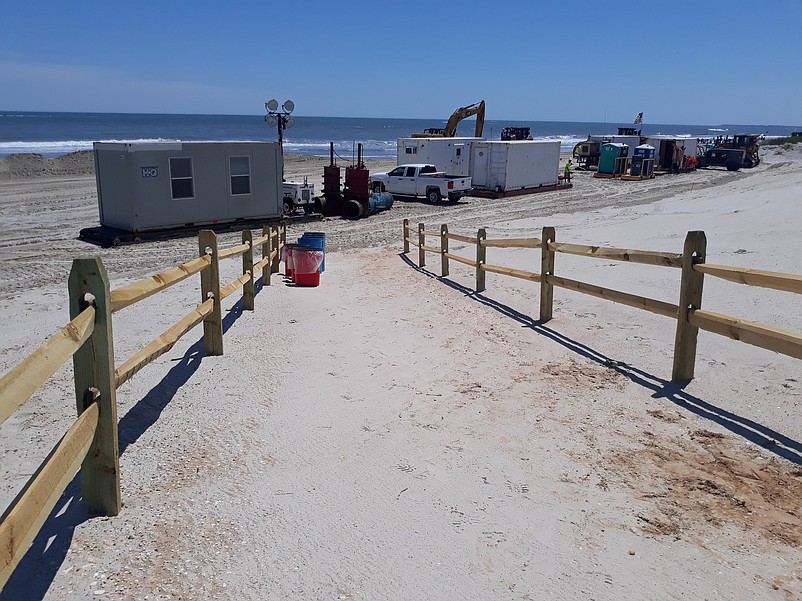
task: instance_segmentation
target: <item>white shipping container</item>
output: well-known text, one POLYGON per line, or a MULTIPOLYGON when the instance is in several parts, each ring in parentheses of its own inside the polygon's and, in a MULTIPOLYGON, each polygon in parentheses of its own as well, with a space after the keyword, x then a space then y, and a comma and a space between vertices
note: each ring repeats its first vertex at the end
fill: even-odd
POLYGON ((472 169, 471 176, 474 187, 497 191, 509 191, 557 184, 560 153, 560 141, 475 141, 472 145, 472 169))
POLYGON ((471 175, 471 147, 474 142, 484 140, 481 138, 456 137, 452 138, 402 138, 397 140, 397 164, 434 164, 438 171, 442 171, 449 175, 462 176, 466 177, 471 175))
POLYGON ((687 135, 674 136, 672 135, 659 135, 648 136, 647 143, 655 148, 655 165, 657 169, 670 170, 674 159, 680 156, 688 157, 692 156, 696 156, 698 143, 697 139, 687 135))

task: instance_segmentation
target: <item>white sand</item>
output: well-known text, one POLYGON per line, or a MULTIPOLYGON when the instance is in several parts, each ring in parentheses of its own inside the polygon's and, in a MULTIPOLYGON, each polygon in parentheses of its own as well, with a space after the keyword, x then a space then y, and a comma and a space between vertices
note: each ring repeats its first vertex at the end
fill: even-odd
MULTIPOLYGON (((0 599, 40 599, 792 599, 802 597, 801 361, 701 332, 695 380, 682 392, 669 386, 674 321, 557 288, 554 320, 538 326, 538 287, 488 273, 486 294, 473 295, 473 271, 453 262, 449 280, 440 281, 437 257, 429 255, 429 273, 420 272, 400 257, 402 218, 470 235, 483 225, 491 238, 537 236, 542 225, 554 225, 561 241, 680 252, 686 231, 701 228, 708 237, 708 262, 802 273, 799 207, 802 155, 793 151, 767 152, 759 168, 738 172, 706 171, 643 182, 599 181, 579 172, 574 190, 492 201, 469 198, 453 208, 398 201, 391 211, 357 222, 331 220, 290 230, 291 237, 306 229, 326 232, 332 251, 319 289, 286 287, 279 276, 256 296, 256 312, 240 312, 234 296, 226 300, 225 356, 204 358, 199 328, 118 390, 124 511, 116 518, 86 518, 74 482, 0 599)), ((8 317, 0 326, 2 374, 67 321, 66 274, 75 255, 100 255, 115 286, 187 260, 197 251, 194 238, 102 250, 75 240, 78 230, 97 224, 93 177, 51 175, 46 178, 10 177, 0 183, 0 307, 8 317)), ((0 429, 0 508, 6 506, 74 417, 71 367, 66 367, 0 429)), ((802 333, 799 296, 705 279, 704 307, 802 333)), ((558 255, 556 272, 565 276, 676 303, 680 272, 558 255)), ((175 321, 200 299, 194 280, 114 316, 117 364, 175 321)), ((539 271, 539 252, 488 249, 488 262, 539 271)), ((319 178, 322 160, 297 159, 289 172, 319 178)), ((474 248, 452 243, 457 252, 469 257, 474 248)), ((233 279, 238 261, 229 261, 225 279, 233 279)))

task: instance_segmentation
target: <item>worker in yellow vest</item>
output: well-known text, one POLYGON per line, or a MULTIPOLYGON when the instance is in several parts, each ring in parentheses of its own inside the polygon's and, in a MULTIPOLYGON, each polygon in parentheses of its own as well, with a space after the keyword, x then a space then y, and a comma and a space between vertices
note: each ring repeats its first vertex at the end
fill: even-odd
POLYGON ((570 183, 571 181, 571 173, 572 161, 573 160, 569 159, 565 166, 564 171, 564 178, 563 183, 570 183))

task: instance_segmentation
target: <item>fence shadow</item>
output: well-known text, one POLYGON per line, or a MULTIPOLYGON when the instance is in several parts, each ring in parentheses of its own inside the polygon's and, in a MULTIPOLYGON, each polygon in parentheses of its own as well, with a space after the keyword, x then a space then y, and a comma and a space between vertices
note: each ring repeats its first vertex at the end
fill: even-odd
POLYGON ((398 254, 406 264, 427 276, 498 312, 579 355, 600 365, 614 370, 634 383, 652 392, 652 398, 663 398, 686 410, 718 424, 735 434, 777 455, 798 465, 802 465, 802 444, 766 426, 722 408, 687 392, 684 385, 666 380, 633 366, 616 360, 586 345, 557 332, 540 321, 445 277, 438 276, 418 266, 404 254, 398 254))
MULTIPOLYGON (((75 529, 97 515, 87 510, 81 499, 80 473, 78 473, 67 487, 24 556, 0 593, 0 601, 39 601, 44 597, 63 563, 71 545, 75 529)), ((203 337, 194 343, 160 381, 119 420, 119 452, 121 456, 130 445, 134 443, 155 423, 183 385, 198 371, 205 356, 203 337)), ((223 320, 223 333, 227 332, 243 313, 243 302, 241 297, 228 311, 223 320)), ((261 279, 256 281, 254 290, 256 294, 263 289, 261 279)))

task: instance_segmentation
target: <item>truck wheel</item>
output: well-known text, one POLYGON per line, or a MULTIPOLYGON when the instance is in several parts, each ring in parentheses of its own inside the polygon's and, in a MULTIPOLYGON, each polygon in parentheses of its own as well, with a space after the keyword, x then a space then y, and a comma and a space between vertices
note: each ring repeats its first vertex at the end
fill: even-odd
POLYGON ((733 161, 726 163, 726 169, 729 171, 738 171, 740 168, 740 164, 737 162, 733 161))
POLYGON ((427 202, 431 204, 436 204, 440 202, 441 198, 441 193, 439 189, 435 188, 432 188, 427 191, 426 198, 427 202))
POLYGON ((380 182, 375 182, 373 185, 373 192, 382 192, 384 191, 384 187, 382 183, 380 182))
POLYGON ((294 208, 294 206, 291 200, 285 198, 283 201, 283 213, 285 214, 289 214, 293 212, 294 208))

